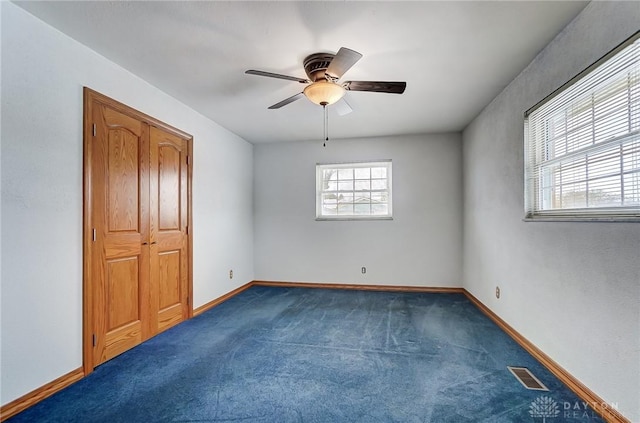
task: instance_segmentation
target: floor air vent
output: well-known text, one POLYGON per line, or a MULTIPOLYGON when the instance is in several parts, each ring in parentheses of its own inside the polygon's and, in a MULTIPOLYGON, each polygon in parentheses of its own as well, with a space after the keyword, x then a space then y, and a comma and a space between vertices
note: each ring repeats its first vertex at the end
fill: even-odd
POLYGON ((509 371, 528 389, 533 390, 548 391, 548 388, 538 379, 526 368, 520 367, 514 367, 508 366, 509 371))

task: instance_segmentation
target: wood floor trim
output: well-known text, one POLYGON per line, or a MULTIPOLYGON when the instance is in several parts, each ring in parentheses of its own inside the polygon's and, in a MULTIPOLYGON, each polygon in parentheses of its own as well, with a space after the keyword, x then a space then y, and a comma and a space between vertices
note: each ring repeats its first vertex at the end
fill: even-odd
POLYGON ((209 310, 227 300, 239 294, 254 285, 253 281, 245 284, 205 304, 200 306, 193 310, 193 317, 197 316, 209 310))
POLYGON ((610 423, 632 423, 616 410, 608 406, 606 402, 547 355, 502 319, 474 296, 465 289, 464 293, 471 302, 496 324, 503 331, 528 352, 545 367, 578 396, 581 400, 585 402, 606 421, 610 423))
POLYGON ((274 281, 254 280, 251 285, 260 286, 290 287, 311 288, 333 289, 350 290, 376 291, 397 292, 410 292, 433 293, 464 293, 464 289, 455 287, 432 287, 410 286, 380 285, 367 285, 353 284, 331 283, 290 282, 278 281, 274 281))
POLYGON ((68 386, 80 380, 84 377, 84 372, 82 366, 38 388, 4 405, 0 409, 0 423, 32 406, 68 386))

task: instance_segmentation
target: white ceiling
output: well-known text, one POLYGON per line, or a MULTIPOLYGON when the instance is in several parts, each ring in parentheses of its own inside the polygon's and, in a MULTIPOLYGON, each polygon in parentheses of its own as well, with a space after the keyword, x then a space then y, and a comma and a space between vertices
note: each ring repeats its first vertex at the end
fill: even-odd
POLYGON ((277 110, 266 110, 269 106, 304 89, 300 83, 243 74, 246 69, 257 69, 306 78, 301 62, 308 54, 324 51, 335 53, 342 45, 365 55, 341 80, 407 81, 407 89, 403 95, 362 92, 348 92, 346 97, 354 111, 344 117, 330 111, 330 136, 336 138, 460 131, 586 6, 583 1, 441 2, 218 2, 144 2, 29 1, 16 4, 252 143, 322 139, 322 109, 304 98, 277 110))

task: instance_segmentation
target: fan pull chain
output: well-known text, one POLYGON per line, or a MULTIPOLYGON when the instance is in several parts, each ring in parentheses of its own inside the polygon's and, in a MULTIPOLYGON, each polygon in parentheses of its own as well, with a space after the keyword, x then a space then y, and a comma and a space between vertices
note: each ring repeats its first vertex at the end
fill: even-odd
POLYGON ((324 138, 323 147, 326 147, 326 143, 329 139, 328 134, 328 114, 326 106, 327 105, 323 105, 324 123, 324 138))

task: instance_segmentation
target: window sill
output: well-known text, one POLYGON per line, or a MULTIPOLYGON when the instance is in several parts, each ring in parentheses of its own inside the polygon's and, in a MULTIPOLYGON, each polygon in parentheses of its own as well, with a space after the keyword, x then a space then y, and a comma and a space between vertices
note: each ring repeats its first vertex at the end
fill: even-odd
POLYGON ((589 222, 612 223, 640 223, 640 216, 570 216, 552 215, 544 216, 538 215, 536 216, 527 216, 522 219, 525 222, 589 222))
POLYGON ((383 220, 393 220, 393 217, 387 216, 364 216, 362 217, 318 217, 314 220, 319 221, 362 221, 383 220))

